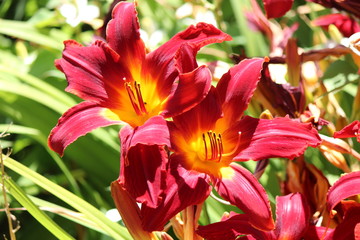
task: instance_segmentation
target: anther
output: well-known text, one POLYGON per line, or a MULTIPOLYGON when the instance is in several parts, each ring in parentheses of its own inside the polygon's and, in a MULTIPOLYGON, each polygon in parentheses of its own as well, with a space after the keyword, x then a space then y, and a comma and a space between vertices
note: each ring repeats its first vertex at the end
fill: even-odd
POLYGON ((222 143, 221 136, 220 134, 216 135, 217 134, 211 131, 209 131, 207 132, 202 134, 203 142, 204 142, 205 154, 205 160, 214 161, 220 162, 222 157, 223 149, 222 143), (208 145, 210 149, 208 152, 208 145), (210 152, 211 150, 211 154, 210 156, 210 152))
POLYGON ((220 162, 222 157, 223 151, 223 147, 222 143, 221 134, 218 134, 217 140, 219 152, 219 157, 218 162, 220 162))
POLYGON ((207 160, 208 159, 207 150, 206 137, 204 133, 202 135, 204 144, 205 152, 205 160, 207 160))

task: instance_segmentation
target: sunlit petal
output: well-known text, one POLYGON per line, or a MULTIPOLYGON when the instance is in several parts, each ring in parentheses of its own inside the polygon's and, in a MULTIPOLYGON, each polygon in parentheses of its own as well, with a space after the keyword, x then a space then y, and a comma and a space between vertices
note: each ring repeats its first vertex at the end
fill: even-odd
POLYGON ((146 67, 147 71, 150 71, 153 77, 161 79, 158 87, 164 91, 164 89, 170 89, 174 80, 178 72, 176 65, 176 61, 173 60, 178 50, 182 44, 188 44, 196 52, 202 47, 209 44, 213 43, 217 43, 233 39, 230 36, 224 33, 210 24, 203 23, 199 23, 195 26, 189 26, 186 30, 179 33, 174 36, 167 42, 154 51, 153 51, 146 56, 146 67))
POLYGON ((48 143, 51 149, 56 152, 62 155, 66 147, 73 142, 79 137, 84 135, 97 128, 117 124, 123 123, 120 121, 109 119, 105 113, 107 109, 99 106, 95 103, 83 102, 71 108, 66 112, 63 115, 59 120, 56 126, 52 130, 50 134, 48 139, 48 143))
POLYGON ((224 134, 224 138, 238 139, 238 136, 234 133, 241 132, 241 143, 240 147, 241 151, 233 160, 246 161, 250 159, 255 160, 259 160, 274 157, 282 157, 291 159, 302 154, 308 146, 316 147, 320 144, 321 140, 316 130, 309 124, 302 123, 286 118, 275 118, 271 120, 265 119, 257 119, 246 116, 233 127, 237 131, 231 131, 232 129, 228 130, 229 137, 224 134))
POLYGON ((138 68, 145 57, 145 46, 143 42, 140 37, 139 28, 139 24, 137 16, 137 12, 135 7, 135 3, 131 2, 121 2, 117 4, 113 10, 112 15, 113 19, 108 23, 106 34, 107 34, 107 40, 112 49, 113 49, 122 57, 121 61, 127 64, 134 72, 134 68, 138 68))
POLYGON ((226 126, 230 126, 241 118, 248 105, 253 94, 260 79, 262 67, 263 67, 264 59, 258 59, 250 59, 244 60, 237 65, 231 68, 220 80, 216 88, 219 94, 223 106, 224 118, 217 124, 224 126, 221 128, 226 129, 226 126))
POLYGON ((226 200, 240 208, 249 218, 249 223, 256 228, 266 231, 272 230, 274 228, 274 224, 271 212, 270 203, 265 190, 257 180, 249 171, 234 162, 228 167, 221 170, 223 178, 215 179, 215 187, 219 194, 226 200))
POLYGON ((276 227, 274 231, 276 236, 278 240, 292 239, 293 240, 301 239, 307 230, 310 216, 309 207, 304 197, 299 193, 295 193, 284 196, 276 197, 276 227))
POLYGON ((85 47, 72 40, 64 41, 65 48, 61 59, 56 60, 56 65, 65 75, 69 84, 66 89, 66 91, 70 92, 85 100, 89 100, 104 103, 108 105, 115 105, 118 100, 118 91, 123 89, 122 79, 128 77, 128 71, 118 62, 120 57, 110 48, 104 42, 98 41, 89 46, 85 47))

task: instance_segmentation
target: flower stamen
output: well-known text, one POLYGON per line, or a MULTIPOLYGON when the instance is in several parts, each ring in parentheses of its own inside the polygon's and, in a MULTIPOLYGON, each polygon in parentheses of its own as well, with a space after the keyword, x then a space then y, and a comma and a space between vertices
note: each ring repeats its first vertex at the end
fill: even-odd
POLYGON ((131 82, 125 82, 124 84, 129 97, 131 103, 136 114, 140 116, 146 114, 148 114, 147 113, 144 100, 143 99, 141 92, 140 83, 137 83, 135 80, 134 84, 135 92, 131 84, 131 82))
POLYGON ((223 156, 224 157, 229 157, 235 154, 239 150, 241 142, 241 132, 238 133, 238 139, 236 145, 232 151, 227 153, 224 153, 223 143, 221 134, 216 135, 216 133, 215 133, 210 130, 210 131, 207 132, 202 134, 203 144, 204 142, 205 156, 205 160, 208 161, 212 161, 221 162, 223 156))
POLYGON ((241 142, 241 132, 238 132, 238 140, 236 145, 232 151, 228 153, 222 154, 224 157, 227 157, 232 155, 236 153, 238 150, 240 146, 241 142))
POLYGON ((213 161, 215 160, 218 162, 220 162, 222 157, 223 149, 222 143, 221 136, 220 134, 216 135, 217 134, 211 131, 209 131, 205 134, 204 132, 202 135, 203 140, 204 144, 205 152, 205 160, 213 161), (210 143, 210 149, 209 151, 207 141, 210 143), (206 138, 207 135, 208 139, 208 141, 206 138), (210 157, 210 152, 211 150, 211 155, 210 157))

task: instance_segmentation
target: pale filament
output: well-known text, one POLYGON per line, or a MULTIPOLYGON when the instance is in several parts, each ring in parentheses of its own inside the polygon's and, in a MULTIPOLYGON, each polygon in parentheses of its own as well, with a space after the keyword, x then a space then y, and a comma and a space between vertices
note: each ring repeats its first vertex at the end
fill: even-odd
POLYGON ((131 82, 125 82, 124 84, 129 97, 131 103, 136 114, 140 116, 148 113, 147 112, 145 105, 146 104, 143 100, 140 84, 135 81, 132 87, 131 82), (135 89, 132 88, 134 87, 135 89))
POLYGON ((205 160, 211 161, 215 161, 220 162, 222 158, 223 157, 227 157, 232 155, 236 153, 238 150, 240 146, 241 140, 240 142, 241 136, 241 132, 238 133, 238 140, 236 145, 232 151, 228 153, 224 153, 222 138, 221 134, 216 135, 216 133, 215 133, 210 130, 206 133, 203 133, 202 135, 205 151, 205 160), (207 144, 207 142, 209 143, 211 144, 207 144))

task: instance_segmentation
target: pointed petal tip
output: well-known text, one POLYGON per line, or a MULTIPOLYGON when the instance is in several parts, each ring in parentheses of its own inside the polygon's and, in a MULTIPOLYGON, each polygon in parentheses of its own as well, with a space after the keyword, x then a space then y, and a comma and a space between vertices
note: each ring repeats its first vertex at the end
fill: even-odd
POLYGON ((266 191, 253 175, 253 174, 246 169, 235 163, 231 163, 227 172, 226 177, 223 177, 216 180, 215 186, 218 192, 224 199, 237 206, 249 216, 249 222, 254 228, 265 231, 269 231, 275 229, 275 224, 273 219, 269 200, 266 191))

